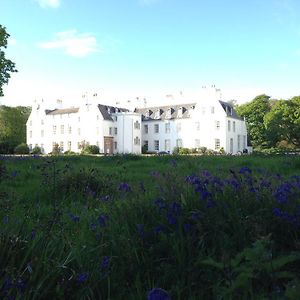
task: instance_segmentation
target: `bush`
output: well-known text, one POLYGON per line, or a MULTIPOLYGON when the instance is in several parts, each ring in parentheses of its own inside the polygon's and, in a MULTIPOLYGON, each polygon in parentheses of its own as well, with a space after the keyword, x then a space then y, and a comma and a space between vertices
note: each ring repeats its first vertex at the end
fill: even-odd
POLYGON ((58 144, 56 143, 53 147, 52 152, 49 154, 53 155, 57 155, 61 154, 61 150, 58 144))
POLYGON ((39 146, 35 146, 31 152, 33 154, 42 154, 42 151, 40 147, 39 146))
POLYGON ((76 155, 76 153, 70 150, 68 150, 64 152, 64 155, 76 155))
POLYGON ((185 148, 181 147, 179 149, 179 154, 184 155, 186 155, 190 153, 190 149, 189 148, 185 148))
POLYGON ((99 154, 99 147, 96 145, 87 145, 83 147, 81 151, 82 154, 99 154))
POLYGON ((173 152, 174 155, 178 155, 179 153, 179 149, 181 148, 177 147, 174 147, 173 152))
POLYGON ((19 144, 19 145, 15 147, 14 152, 16 154, 29 154, 29 148, 27 144, 26 143, 23 143, 19 144))
POLYGON ((201 154, 206 154, 207 150, 207 148, 205 147, 201 147, 200 146, 199 151, 201 154))
POLYGON ((143 145, 142 148, 142 154, 146 154, 148 151, 148 147, 145 145, 143 145))

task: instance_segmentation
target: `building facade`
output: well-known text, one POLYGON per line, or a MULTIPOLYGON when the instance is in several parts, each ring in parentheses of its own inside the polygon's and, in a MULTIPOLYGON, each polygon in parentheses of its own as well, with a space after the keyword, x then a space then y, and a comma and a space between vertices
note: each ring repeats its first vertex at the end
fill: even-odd
POLYGON ((50 110, 45 107, 43 102, 39 103, 35 103, 32 107, 32 111, 27 122, 27 143, 31 149, 38 145, 41 148, 43 153, 50 153, 57 145, 61 152, 69 151, 80 152, 83 146, 87 144, 92 145, 97 145, 101 153, 133 153, 137 154, 141 153, 141 115, 130 111, 126 109, 98 104, 85 104, 76 108, 58 108, 50 110))
POLYGON ((133 112, 127 109, 99 104, 85 104, 76 108, 58 108, 51 110, 46 109, 43 102, 34 104, 27 125, 27 143, 31 149, 36 146, 41 147, 43 153, 50 153, 57 144, 62 151, 80 152, 82 145, 87 144, 99 146, 100 153, 133 153, 140 154, 143 145, 146 150, 153 152, 167 151, 171 153, 175 147, 194 148, 204 147, 217 151, 223 150, 227 153, 237 154, 246 150, 251 153, 251 148, 247 144, 247 132, 245 120, 238 117, 232 105, 222 101, 209 99, 203 99, 194 103, 144 108, 136 108, 133 112))

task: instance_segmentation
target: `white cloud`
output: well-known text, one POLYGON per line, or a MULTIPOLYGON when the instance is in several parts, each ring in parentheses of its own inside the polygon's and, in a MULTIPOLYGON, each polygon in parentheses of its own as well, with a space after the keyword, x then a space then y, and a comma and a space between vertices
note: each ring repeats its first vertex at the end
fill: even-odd
POLYGON ((44 8, 47 7, 56 8, 60 6, 60 1, 62 0, 33 0, 36 2, 42 7, 44 8))
POLYGON ((77 30, 70 30, 61 32, 55 34, 55 38, 51 41, 40 43, 39 46, 40 48, 49 49, 62 49, 66 55, 77 57, 84 57, 94 52, 98 52, 97 46, 97 42, 95 37, 89 33, 78 33, 77 30))

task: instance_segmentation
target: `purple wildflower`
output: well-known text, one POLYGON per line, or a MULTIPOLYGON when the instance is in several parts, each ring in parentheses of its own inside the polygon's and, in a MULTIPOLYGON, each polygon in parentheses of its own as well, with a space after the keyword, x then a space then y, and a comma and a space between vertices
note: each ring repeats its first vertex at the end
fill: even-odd
POLYGON ((109 267, 110 261, 110 257, 108 256, 104 256, 102 260, 101 265, 100 267, 102 272, 107 270, 109 267))
POLYGON ((109 218, 106 214, 100 214, 97 219, 98 222, 101 227, 105 227, 107 226, 107 222, 109 218))
POLYGON ((70 214, 69 213, 70 218, 74 223, 78 223, 80 221, 80 217, 76 215, 70 214))
POLYGON ((168 223, 171 225, 175 225, 177 224, 177 220, 175 216, 171 213, 168 213, 167 216, 168 223))
POLYGON ((168 293, 164 289, 160 288, 154 288, 148 293, 147 297, 147 300, 171 300, 171 299, 168 293))
POLYGON ((36 237, 36 230, 34 229, 32 229, 31 234, 31 240, 34 240, 36 237))
POLYGON ((141 240, 144 240, 145 236, 144 225, 142 224, 136 224, 136 228, 138 232, 138 233, 140 236, 141 240))
POLYGON ((249 167, 245 166, 241 168, 239 172, 241 174, 248 174, 252 173, 252 171, 249 167))
POLYGON ((26 290, 26 285, 25 281, 24 281, 20 278, 18 278, 16 282, 16 286, 17 290, 21 292, 21 293, 24 292, 25 288, 26 290))
POLYGON ((123 182, 123 184, 122 182, 119 186, 119 191, 126 192, 130 192, 131 190, 131 188, 128 183, 123 182))
POLYGON ((81 283, 85 282, 88 278, 89 274, 88 276, 88 273, 84 272, 84 273, 79 274, 77 278, 77 280, 80 284, 81 283))

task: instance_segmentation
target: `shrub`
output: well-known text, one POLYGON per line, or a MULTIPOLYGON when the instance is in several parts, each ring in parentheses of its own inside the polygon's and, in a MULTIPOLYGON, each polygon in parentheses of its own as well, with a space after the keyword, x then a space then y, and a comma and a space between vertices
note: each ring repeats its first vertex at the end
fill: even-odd
POLYGON ((17 154, 29 154, 29 148, 27 144, 26 143, 22 143, 20 144, 14 149, 14 153, 17 154))
POLYGON ((33 154, 41 154, 42 152, 41 148, 39 146, 35 146, 31 152, 33 154))
POLYGON ((143 145, 142 148, 142 154, 147 154, 148 150, 148 147, 145 145, 143 145))
POLYGON ((189 148, 185 148, 181 147, 179 149, 179 154, 184 155, 186 155, 190 153, 190 149, 189 148))
POLYGON ((64 152, 64 155, 75 155, 76 153, 70 150, 68 150, 64 152))
POLYGON ((99 154, 99 147, 96 145, 87 145, 83 147, 81 151, 82 154, 99 154))
POLYGON ((201 147, 200 146, 199 151, 201 154, 206 154, 207 150, 207 148, 205 147, 201 147))
POLYGON ((52 152, 49 154, 53 155, 57 155, 61 154, 61 150, 58 144, 56 143, 53 147, 52 152))
POLYGON ((174 155, 178 155, 179 153, 179 149, 181 148, 177 147, 174 147, 173 152, 174 155))

